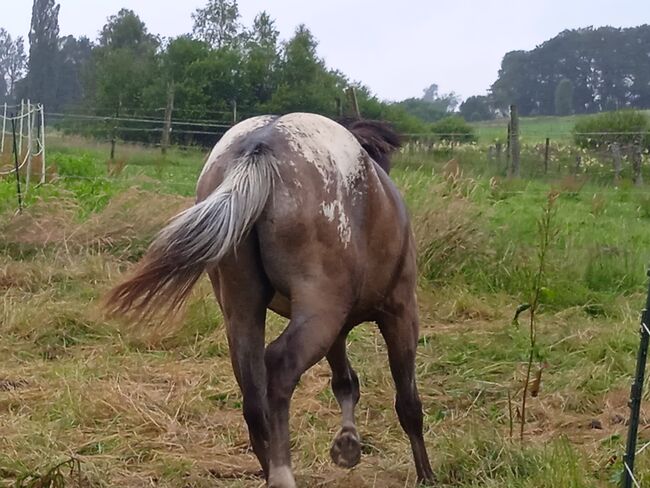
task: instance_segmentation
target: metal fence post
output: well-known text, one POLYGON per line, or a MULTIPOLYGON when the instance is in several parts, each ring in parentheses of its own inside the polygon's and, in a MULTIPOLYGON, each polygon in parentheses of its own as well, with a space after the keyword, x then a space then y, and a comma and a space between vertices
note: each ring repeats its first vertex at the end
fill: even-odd
MULTIPOLYGON (((649 284, 646 305, 641 317, 641 323, 640 332, 641 338, 638 352, 635 379, 631 387, 630 400, 630 414, 628 435, 626 449, 626 453, 624 459, 623 488, 632 488, 636 484, 633 475, 637 438, 643 385, 648 348, 650 337, 650 282, 649 284)), ((647 276, 650 277, 650 269, 647 276)))

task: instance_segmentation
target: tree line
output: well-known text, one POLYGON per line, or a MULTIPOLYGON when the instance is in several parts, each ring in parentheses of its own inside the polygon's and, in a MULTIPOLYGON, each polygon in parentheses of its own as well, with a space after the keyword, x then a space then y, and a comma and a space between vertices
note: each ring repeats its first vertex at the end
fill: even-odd
POLYGON ((491 88, 491 100, 495 107, 504 110, 511 102, 517 105, 522 115, 560 115, 590 113, 628 108, 650 108, 650 25, 642 25, 634 28, 592 27, 564 31, 530 51, 511 51, 504 56, 498 76, 491 88))
POLYGON ((0 102, 16 103, 24 97, 44 104, 48 112, 81 112, 98 116, 163 118, 166 109, 173 108, 174 120, 221 120, 228 123, 254 114, 308 111, 334 117, 351 114, 355 110, 347 90, 354 88, 359 108, 364 117, 390 120, 401 132, 441 132, 443 127, 460 126, 460 122, 440 121, 455 113, 468 121, 483 120, 507 113, 508 105, 517 103, 521 116, 584 113, 627 107, 650 108, 650 26, 622 29, 608 27, 568 30, 530 51, 512 51, 504 56, 499 74, 486 95, 469 97, 462 104, 456 93, 440 93, 435 83, 425 89, 422 96, 395 102, 380 101, 368 87, 327 66, 317 53, 318 42, 307 26, 299 25, 290 39, 282 42, 274 20, 264 10, 256 16, 251 26, 243 25, 236 0, 211 0, 193 13, 193 32, 165 39, 151 32, 135 11, 124 9, 109 17, 97 39, 59 35, 59 7, 54 0, 34 0, 27 53, 24 38, 13 38, 0 27, 0 102))
POLYGON ((354 88, 357 103, 364 117, 389 120, 405 133, 430 131, 430 124, 447 116, 459 104, 455 94, 439 94, 436 85, 430 85, 422 99, 411 99, 398 103, 380 101, 366 86, 351 80, 342 72, 328 67, 318 55, 318 42, 307 26, 299 25, 290 39, 281 42, 275 21, 265 11, 260 12, 249 27, 242 24, 236 0, 212 0, 192 14, 193 32, 169 39, 162 38, 150 31, 134 10, 122 9, 108 19, 96 40, 59 35, 59 7, 54 0, 34 0, 27 56, 22 38, 13 39, 3 28, 0 33, 0 100, 14 103, 23 98, 43 103, 49 112, 72 111, 107 117, 148 117, 162 119, 166 108, 173 107, 174 119, 231 122, 254 114, 308 111, 334 117, 349 115, 353 109, 348 90, 354 88))

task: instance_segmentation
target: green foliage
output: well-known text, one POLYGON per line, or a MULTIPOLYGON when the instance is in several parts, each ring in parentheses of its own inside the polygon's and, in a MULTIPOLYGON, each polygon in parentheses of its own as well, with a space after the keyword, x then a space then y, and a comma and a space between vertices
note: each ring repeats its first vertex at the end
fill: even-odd
POLYGON ((425 122, 434 122, 444 118, 447 113, 440 105, 417 98, 409 98, 398 103, 397 105, 404 109, 407 113, 420 119, 425 122))
POLYGON ((432 84, 424 90, 422 98, 409 98, 395 104, 401 108, 407 113, 422 120, 424 122, 430 123, 440 120, 455 109, 459 101, 458 97, 454 92, 441 94, 438 91, 438 85, 432 84))
POLYGON ((487 120, 494 119, 494 113, 491 107, 491 100, 486 96, 471 96, 462 103, 459 108, 460 115, 468 122, 487 120))
POLYGON ((134 107, 141 103, 143 91, 154 77, 157 69, 155 54, 158 46, 158 41, 155 36, 149 34, 145 25, 132 10, 122 9, 115 15, 109 18, 109 22, 104 26, 100 38, 100 45, 94 52, 95 65, 94 74, 94 90, 95 96, 94 105, 113 114, 119 115, 123 106, 134 107))
POLYGON ((316 50, 318 43, 308 28, 301 24, 297 29, 294 36, 284 47, 279 66, 280 71, 279 76, 278 86, 268 105, 268 111, 275 113, 284 113, 294 111, 312 111, 327 115, 335 115, 335 99, 340 93, 337 86, 337 77, 326 69, 324 61, 318 58, 316 50))
POLYGON ((52 82, 55 78, 56 69, 55 64, 57 60, 59 27, 58 18, 60 6, 55 4, 55 0, 34 0, 32 12, 31 27, 29 35, 30 49, 29 57, 28 96, 31 100, 42 103, 50 109, 55 109, 59 106, 56 97, 56 84, 52 82))
POLYGON ((560 116, 565 115, 569 115, 573 110, 573 84, 570 79, 564 78, 558 84, 555 91, 555 114, 560 116))
POLYGON ((634 110, 622 110, 618 111, 602 113, 579 120, 575 125, 573 131, 575 143, 581 148, 597 149, 605 147, 613 143, 626 144, 645 144, 645 147, 650 147, 650 138, 647 134, 648 130, 648 118, 641 112, 634 110))
POLYGON ((590 113, 627 107, 650 108, 650 84, 630 80, 648 80, 650 76, 650 66, 647 61, 647 48, 650 37, 650 25, 641 25, 633 28, 591 27, 564 31, 530 51, 514 51, 506 53, 502 61, 497 80, 492 85, 491 92, 498 107, 505 110, 512 103, 518 106, 520 115, 550 115, 556 113, 555 97, 556 88, 563 78, 571 81, 573 88, 570 113, 590 113))
POLYGON ((232 46, 238 39, 240 35, 240 27, 238 20, 240 16, 237 1, 235 0, 209 0, 207 4, 204 8, 197 9, 192 15, 194 23, 193 33, 199 39, 207 43, 217 49, 228 46, 232 46))
POLYGON ((15 94, 16 83, 23 74, 26 66, 26 58, 24 50, 24 43, 22 37, 12 38, 10 34, 4 29, 0 27, 0 100, 8 99, 12 101, 15 94))
POLYGON ((448 116, 433 125, 431 129, 434 134, 438 134, 441 140, 460 142, 468 143, 471 142, 475 142, 477 139, 474 133, 474 129, 460 116, 448 116))

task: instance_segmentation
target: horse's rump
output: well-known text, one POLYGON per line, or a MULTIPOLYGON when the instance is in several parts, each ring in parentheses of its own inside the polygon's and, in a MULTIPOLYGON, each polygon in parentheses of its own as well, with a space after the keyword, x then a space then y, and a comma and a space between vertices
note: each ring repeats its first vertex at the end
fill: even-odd
MULTIPOLYGON (((361 286, 360 282, 368 278, 368 264, 373 266, 373 279, 381 279, 392 272, 390 256, 398 253, 402 243, 401 229, 395 229, 395 222, 403 221, 401 200, 386 176, 382 175, 355 136, 341 125, 318 115, 297 113, 279 117, 265 116, 248 119, 229 130, 215 146, 202 171, 197 187, 197 204, 176 217, 159 234, 129 279, 114 289, 108 297, 107 306, 112 312, 142 316, 161 308, 178 309, 207 266, 214 266, 243 240, 255 226, 265 270, 273 284, 282 294, 288 295, 295 276, 310 274, 328 274, 341 279, 341 286, 361 286), (373 262, 379 245, 386 262, 373 262), (381 242, 398 233, 397 243, 381 242)), ((399 142, 372 132, 372 127, 361 124, 361 142, 387 154, 399 142)))

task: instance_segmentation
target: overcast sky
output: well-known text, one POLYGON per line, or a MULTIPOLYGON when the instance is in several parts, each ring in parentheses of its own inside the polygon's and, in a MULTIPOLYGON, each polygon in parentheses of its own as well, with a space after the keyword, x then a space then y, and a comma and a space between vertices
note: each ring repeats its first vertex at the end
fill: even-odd
MULTIPOLYGON (((421 95, 424 87, 436 82, 443 92, 454 91, 465 97, 477 94, 484 94, 496 77, 503 55, 509 50, 530 49, 568 28, 609 25, 620 27, 634 26, 650 22, 650 0, 445 0, 271 0, 238 0, 243 24, 250 25, 256 13, 266 9, 275 19, 283 39, 289 38, 298 24, 305 23, 320 42, 319 53, 330 67, 339 69, 355 80, 361 81, 382 99, 395 100, 421 95)), ((190 32, 192 28, 191 12, 205 4, 206 0, 59 0, 61 35, 85 35, 95 40, 107 17, 124 7, 134 10, 144 21, 151 32, 170 37, 190 32)), ((0 0, 0 27, 4 27, 13 35, 28 36, 32 0, 0 0)))

